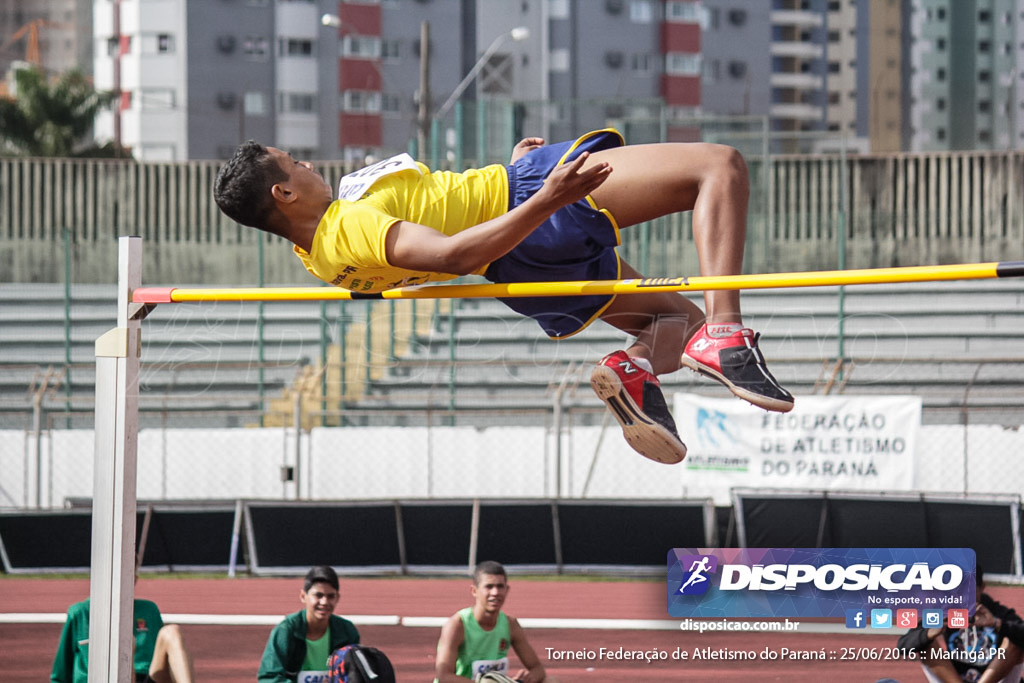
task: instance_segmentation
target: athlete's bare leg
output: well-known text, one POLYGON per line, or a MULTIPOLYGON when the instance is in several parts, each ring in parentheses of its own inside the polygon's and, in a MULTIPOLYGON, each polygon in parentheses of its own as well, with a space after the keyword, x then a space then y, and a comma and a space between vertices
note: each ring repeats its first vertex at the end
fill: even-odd
MULTIPOLYGON (((693 227, 701 274, 707 276, 740 274, 742 269, 749 191, 748 170, 741 154, 730 146, 702 143, 665 143, 659 144, 625 146, 592 153, 588 162, 608 161, 613 169, 611 175, 592 195, 599 208, 608 210, 621 228, 682 211, 693 211, 693 227)), ((708 323, 741 322, 739 290, 720 290, 705 292, 705 310, 708 323)))
POLYGON ((193 663, 190 656, 185 647, 180 628, 176 625, 172 624, 163 626, 158 634, 150 669, 149 675, 157 683, 192 683, 194 679, 193 663))
MULTIPOLYGON (((618 296, 602 315, 601 319, 619 329, 636 337, 635 341, 626 351, 631 356, 649 359, 656 375, 671 373, 680 369, 680 351, 685 343, 705 321, 704 314, 694 303, 680 294, 672 292, 662 292, 647 294, 631 294, 618 296)), ((638 278, 643 277, 627 263, 622 262, 621 274, 622 278, 638 278)))

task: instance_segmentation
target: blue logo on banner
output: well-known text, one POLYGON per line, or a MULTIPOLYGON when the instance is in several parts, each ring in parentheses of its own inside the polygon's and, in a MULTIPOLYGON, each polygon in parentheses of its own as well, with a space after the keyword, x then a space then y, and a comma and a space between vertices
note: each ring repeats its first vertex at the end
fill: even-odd
POLYGON ((677 593, 683 595, 701 595, 706 593, 711 584, 709 574, 713 574, 717 568, 718 557, 711 555, 692 555, 679 558, 681 565, 688 568, 677 593))
POLYGON ((867 612, 863 609, 846 609, 846 627, 855 629, 866 628, 867 612))
POLYGON ((943 609, 926 609, 922 611, 922 616, 921 625, 925 628, 940 628, 943 624, 943 609))
POLYGON ((975 552, 968 548, 675 548, 667 556, 667 610, 672 617, 830 617, 845 619, 850 628, 893 628, 894 608, 919 610, 924 623, 926 613, 941 606, 940 614, 950 608, 970 609, 975 603, 975 552), (888 612, 888 617, 878 622, 874 615, 888 612), (862 623, 855 623, 859 612, 862 623))

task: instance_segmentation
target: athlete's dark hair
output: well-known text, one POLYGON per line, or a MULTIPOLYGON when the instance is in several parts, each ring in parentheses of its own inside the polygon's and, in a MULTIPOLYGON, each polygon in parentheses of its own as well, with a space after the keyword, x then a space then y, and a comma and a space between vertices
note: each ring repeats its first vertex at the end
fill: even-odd
POLYGON ((332 567, 325 565, 313 566, 306 575, 304 582, 304 591, 309 591, 315 583, 326 583, 336 590, 339 590, 339 582, 338 577, 335 571, 332 567))
POLYGON ((220 209, 230 218, 243 225, 279 234, 280 215, 275 205, 270 191, 274 184, 287 180, 289 176, 276 162, 265 147, 251 140, 238 147, 234 155, 219 170, 214 183, 214 198, 220 209))
POLYGON ((507 574, 503 565, 495 561, 483 561, 476 566, 473 573, 473 577, 474 585, 479 585, 480 579, 483 575, 496 575, 504 577, 507 581, 507 574))

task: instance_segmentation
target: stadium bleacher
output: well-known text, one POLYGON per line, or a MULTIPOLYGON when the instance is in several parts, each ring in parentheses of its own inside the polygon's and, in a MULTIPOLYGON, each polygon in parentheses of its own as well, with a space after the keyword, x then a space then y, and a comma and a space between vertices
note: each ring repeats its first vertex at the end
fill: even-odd
MULTIPOLYGON (((964 410, 981 411, 997 422, 999 411, 1019 413, 1024 404, 1024 285, 1012 280, 861 286, 747 291, 743 299, 746 323, 763 334, 761 345, 777 378, 796 394, 912 394, 922 396, 925 423, 960 422, 964 410)), ((607 352, 626 344, 626 335, 601 322, 576 336, 557 341, 547 339, 535 324, 489 298, 456 301, 448 313, 434 314, 432 324, 411 335, 406 350, 393 358, 376 350, 373 358, 347 359, 375 366, 372 374, 360 369, 358 398, 347 387, 344 407, 382 414, 432 409, 550 409, 555 400, 600 420, 600 404, 586 386, 591 364, 607 352)), ((378 302, 375 314, 361 303, 286 302, 267 304, 236 303, 159 305, 143 324, 141 408, 158 404, 172 411, 203 411, 205 424, 215 424, 217 411, 260 410, 265 397, 279 395, 336 354, 327 351, 343 335, 365 335, 363 320, 383 317, 390 302, 378 302)), ((48 382, 52 400, 86 406, 93 398, 93 342, 115 323, 114 287, 101 285, 74 285, 68 306, 63 285, 0 285, 0 404, 4 411, 25 409, 33 388, 48 382)), ((712 396, 727 395, 718 385, 685 370, 662 378, 667 395, 679 391, 712 396)))

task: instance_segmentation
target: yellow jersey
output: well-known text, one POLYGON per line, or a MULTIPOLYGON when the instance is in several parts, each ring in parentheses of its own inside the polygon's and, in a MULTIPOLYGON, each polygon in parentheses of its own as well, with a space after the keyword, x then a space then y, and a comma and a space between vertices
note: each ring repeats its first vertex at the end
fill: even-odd
MULTIPOLYGON (((335 200, 319 222, 309 253, 296 245, 293 250, 310 273, 324 282, 357 292, 374 293, 394 288, 453 279, 457 274, 414 271, 392 266, 387 261, 385 247, 387 232, 396 222, 403 220, 431 227, 446 235, 453 235, 508 212, 508 175, 504 165, 492 165, 459 173, 444 171, 429 172, 426 166, 418 163, 419 171, 407 169, 381 177, 357 201, 335 200)), ((485 266, 476 273, 483 274, 485 266)))

